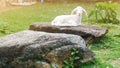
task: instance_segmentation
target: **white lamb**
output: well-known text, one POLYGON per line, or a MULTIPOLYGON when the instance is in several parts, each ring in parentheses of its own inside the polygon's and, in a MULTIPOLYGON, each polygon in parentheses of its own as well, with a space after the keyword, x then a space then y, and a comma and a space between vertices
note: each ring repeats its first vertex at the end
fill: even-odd
POLYGON ((71 13, 71 15, 61 15, 56 17, 51 23, 51 25, 60 26, 77 26, 81 25, 82 13, 84 12, 87 16, 87 12, 84 10, 86 9, 84 9, 80 6, 79 6, 74 9, 73 10, 71 13))

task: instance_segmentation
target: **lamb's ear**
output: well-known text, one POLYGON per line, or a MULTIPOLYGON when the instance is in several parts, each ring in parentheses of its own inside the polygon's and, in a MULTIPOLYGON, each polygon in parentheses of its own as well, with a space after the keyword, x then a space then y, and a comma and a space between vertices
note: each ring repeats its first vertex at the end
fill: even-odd
POLYGON ((82 10, 85 14, 88 18, 88 14, 84 8, 82 8, 82 10))
POLYGON ((76 13, 76 8, 72 10, 71 15, 76 13))

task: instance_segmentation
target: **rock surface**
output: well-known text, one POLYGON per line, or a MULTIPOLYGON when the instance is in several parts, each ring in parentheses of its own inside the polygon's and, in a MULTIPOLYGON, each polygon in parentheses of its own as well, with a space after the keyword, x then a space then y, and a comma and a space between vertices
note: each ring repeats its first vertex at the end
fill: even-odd
POLYGON ((72 48, 75 48, 79 50, 79 54, 81 57, 80 62, 87 62, 93 59, 94 57, 94 53, 88 49, 87 50, 85 42, 80 36, 76 35, 67 34, 55 33, 38 32, 36 31, 27 30, 13 34, 0 38, 0 68, 51 68, 51 65, 54 68, 62 68, 63 64, 62 64, 64 60, 65 60, 70 57, 72 48))
POLYGON ((37 31, 41 31, 53 33, 63 33, 70 34, 79 35, 83 37, 85 39, 86 43, 90 43, 95 40, 105 35, 108 31, 106 28, 102 28, 94 26, 88 26, 84 25, 69 27, 71 26, 66 27, 68 26, 64 27, 66 26, 59 27, 61 26, 52 26, 51 24, 45 23, 44 24, 38 23, 33 23, 35 24, 31 24, 29 28, 31 30, 37 31))

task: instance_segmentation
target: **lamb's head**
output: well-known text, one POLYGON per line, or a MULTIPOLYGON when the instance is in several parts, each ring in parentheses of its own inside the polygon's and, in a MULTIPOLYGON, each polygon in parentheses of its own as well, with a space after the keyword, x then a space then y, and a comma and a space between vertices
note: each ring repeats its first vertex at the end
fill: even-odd
POLYGON ((82 15, 83 11, 87 17, 88 15, 85 9, 80 6, 78 6, 74 9, 73 10, 71 13, 72 14, 82 15))

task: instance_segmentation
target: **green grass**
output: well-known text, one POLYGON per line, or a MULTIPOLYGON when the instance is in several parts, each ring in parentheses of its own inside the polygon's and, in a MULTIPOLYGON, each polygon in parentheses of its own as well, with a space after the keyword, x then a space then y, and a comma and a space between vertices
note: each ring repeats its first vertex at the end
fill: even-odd
MULTIPOLYGON (((3 36, 7 34, 13 33, 24 30, 28 29, 30 24, 37 22, 51 22, 57 15, 66 14, 70 14, 70 11, 74 8, 79 5, 83 6, 88 12, 89 13, 92 8, 93 10, 93 4, 89 3, 90 4, 76 3, 63 4, 55 3, 46 3, 44 4, 39 4, 32 6, 28 6, 14 9, 5 11, 4 12, 0 12, 0 23, 5 23, 8 25, 4 27, 6 28, 7 26, 7 31, 9 32, 4 33, 0 33, 0 36, 3 36)), ((110 29, 109 30, 109 31, 101 40, 97 41, 90 45, 89 46, 90 49, 94 51, 96 55, 96 59, 94 61, 83 64, 80 68, 110 68, 119 68, 120 66, 119 64, 115 64, 115 66, 113 67, 114 62, 120 58, 120 24, 115 24, 99 23, 91 21, 87 21, 89 20, 84 17, 83 18, 83 23, 81 24, 93 25, 94 23, 94 25, 106 28, 110 29)), ((118 18, 120 19, 120 14, 119 12, 118 14, 118 18)), ((115 63, 120 63, 120 61, 118 62, 115 63)), ((1 24, 0 26, 2 26, 1 24)))

